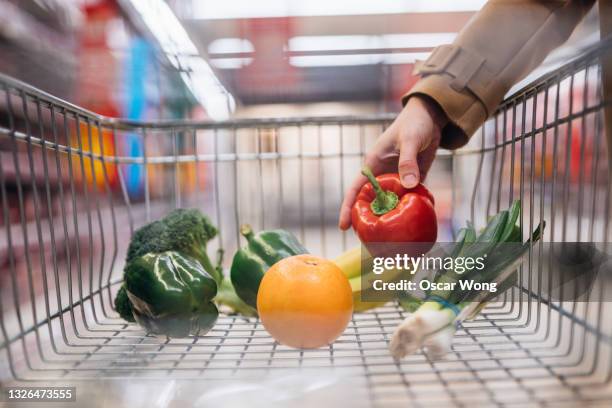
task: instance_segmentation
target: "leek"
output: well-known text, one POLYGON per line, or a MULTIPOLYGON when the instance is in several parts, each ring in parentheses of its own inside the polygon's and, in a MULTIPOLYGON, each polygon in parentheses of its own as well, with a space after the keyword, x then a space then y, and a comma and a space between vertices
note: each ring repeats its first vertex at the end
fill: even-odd
POLYGON ((422 348, 430 359, 441 359, 451 348, 452 338, 457 328, 464 320, 474 318, 490 300, 516 284, 517 280, 516 272, 522 261, 523 257, 529 250, 533 243, 541 238, 545 223, 540 223, 529 240, 521 244, 521 232, 516 223, 520 214, 520 203, 517 199, 508 210, 502 211, 490 219, 487 225, 478 236, 470 224, 459 231, 457 241, 449 253, 454 257, 472 257, 487 256, 487 262, 484 269, 478 272, 468 270, 465 274, 451 273, 447 271, 437 271, 434 280, 438 282, 458 282, 462 280, 471 280, 482 283, 496 283, 499 292, 493 293, 486 291, 464 290, 457 284, 453 290, 438 290, 427 293, 427 298, 423 300, 407 293, 401 295, 399 302, 401 306, 411 313, 396 329, 389 344, 389 349, 393 357, 398 359, 411 354, 422 348), (499 245, 503 243, 517 243, 505 248, 499 245))

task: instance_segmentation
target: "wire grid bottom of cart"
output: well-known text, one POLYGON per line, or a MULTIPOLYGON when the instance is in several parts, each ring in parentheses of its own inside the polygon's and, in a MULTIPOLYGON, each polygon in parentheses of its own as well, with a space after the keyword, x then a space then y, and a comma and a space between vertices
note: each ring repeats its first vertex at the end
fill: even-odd
MULTIPOLYGON (((444 360, 432 361, 422 352, 397 361, 388 353, 388 344, 394 329, 408 314, 393 304, 369 312, 356 314, 342 336, 330 346, 312 350, 299 350, 280 345, 271 338, 257 319, 223 315, 212 330, 204 336, 176 339, 148 336, 135 325, 127 325, 115 319, 102 321, 79 338, 69 338, 68 345, 45 344, 52 340, 39 333, 42 350, 57 346, 57 354, 46 360, 29 361, 28 380, 72 382, 89 379, 129 379, 136 382, 161 380, 194 381, 198 384, 212 384, 203 388, 217 393, 237 388, 237 384, 250 384, 247 389, 263 382, 288 381, 292 379, 315 395, 332 387, 352 390, 345 395, 336 389, 336 397, 370 406, 409 403, 426 406, 477 404, 507 405, 518 404, 545 405, 559 403, 579 403, 603 401, 612 391, 603 368, 598 367, 596 359, 610 360, 610 343, 599 341, 597 336, 554 311, 547 313, 548 306, 525 301, 522 313, 516 303, 499 303, 491 306, 475 320, 464 324, 455 337, 451 353, 444 360), (566 332, 571 324, 570 335, 548 337, 545 332, 566 332), (598 347, 594 357, 585 355, 584 350, 598 347), (538 319, 526 317, 528 308, 534 317, 539 306, 538 319)), ((37 348, 34 332, 22 338, 28 348, 37 348)), ((293 391, 292 398, 302 395, 293 391)), ((32 350, 31 357, 40 355, 32 350)))

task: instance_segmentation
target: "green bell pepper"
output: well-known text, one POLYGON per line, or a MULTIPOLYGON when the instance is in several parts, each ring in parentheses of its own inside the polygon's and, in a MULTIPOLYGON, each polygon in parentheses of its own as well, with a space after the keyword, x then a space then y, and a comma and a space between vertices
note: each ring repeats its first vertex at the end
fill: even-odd
POLYGON ((260 283, 264 275, 271 266, 282 259, 295 255, 307 253, 307 251, 292 233, 284 230, 278 230, 262 231, 255 234, 250 225, 242 225, 240 231, 247 240, 247 245, 235 253, 231 266, 230 277, 237 294, 245 303, 255 308, 257 303, 257 294, 260 283))
POLYGON ((135 258, 128 262, 125 268, 125 286, 133 311, 133 315, 137 322, 151 333, 164 334, 170 337, 182 337, 205 334, 212 328, 218 316, 218 309, 212 301, 217 292, 217 284, 215 280, 196 259, 173 251, 158 253, 151 253, 135 258))

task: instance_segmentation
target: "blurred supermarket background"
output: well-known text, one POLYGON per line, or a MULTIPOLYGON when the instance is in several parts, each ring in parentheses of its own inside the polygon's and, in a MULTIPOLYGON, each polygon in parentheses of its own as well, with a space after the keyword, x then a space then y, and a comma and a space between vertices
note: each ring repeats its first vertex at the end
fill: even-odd
MULTIPOLYGON (((390 118, 401 109, 400 98, 418 78, 412 75, 414 60, 426 58, 434 46, 450 42, 486 0, 341 0, 235 0, 227 1, 187 0, 0 0, 0 71, 58 97, 102 115, 141 121, 183 119, 219 121, 241 118, 300 117, 388 114, 390 118)), ((99 161, 90 169, 87 160, 82 174, 76 171, 39 176, 40 165, 35 165, 28 180, 21 180, 22 192, 17 191, 15 164, 7 139, 0 140, 0 153, 11 212, 8 222, 14 224, 34 219, 36 211, 30 188, 44 178, 51 180, 52 189, 67 183, 70 177, 84 178, 89 184, 108 185, 117 191, 124 187, 132 203, 142 202, 147 176, 152 200, 176 193, 202 192, 211 191, 213 178, 204 163, 189 163, 160 172, 153 166, 131 165, 122 166, 124 186, 118 182, 120 168, 107 164, 108 180, 103 178, 99 161), (23 211, 17 205, 17 194, 23 195, 23 211)), ((122 157, 142 157, 145 148, 142 135, 126 132, 120 136, 81 124, 65 135, 59 135, 60 142, 89 151, 122 157)), ((564 47, 555 51, 523 84, 555 67, 599 39, 597 10, 596 6, 564 47)), ((450 216, 452 161, 438 159, 427 181, 437 198, 443 239, 449 237, 448 220, 450 216)), ((195 147, 188 137, 150 137, 153 151, 205 154, 231 147, 214 144, 201 132, 202 141, 195 147)), ((336 197, 322 215, 327 224, 333 226, 341 193, 338 184, 325 185, 325 178, 313 168, 304 176, 302 198, 319 192, 336 197)), ((300 150, 313 146, 313 154, 338 150, 338 128, 305 129, 300 150)), ((249 146, 261 153, 280 149, 274 132, 256 137, 263 146, 249 146)), ((585 142, 585 163, 590 160, 593 147, 591 137, 575 138, 570 149, 579 151, 585 142)), ((71 207, 70 196, 52 195, 58 201, 48 207, 52 212, 71 207)), ((474 180, 473 169, 465 165, 454 176, 474 180)), ((26 109, 13 107, 9 116, 28 121, 26 109)), ((243 178, 246 203, 254 180, 243 178)), ((6 117, 10 104, 0 100, 0 118, 6 117)), ((221 170, 214 182, 224 185, 222 177, 234 176, 221 170)), ((2 244, 0 261, 8 263, 7 247, 2 244)), ((561 93, 560 105, 566 104, 573 91, 561 93)), ((39 122, 50 133, 48 117, 39 122)), ((380 128, 369 130, 374 139, 380 128)), ((268 170, 259 168, 259 178, 268 170)), ((38 214, 45 218, 45 207, 38 214)), ((578 163, 571 171, 578 173, 578 163)))
MULTIPOLYGON (((0 71, 104 115, 128 117, 136 119, 185 118, 221 120, 236 117, 354 114, 398 111, 400 97, 417 79, 412 74, 413 61, 426 58, 433 47, 450 42, 486 0, 403 0, 358 1, 236 0, 226 2, 192 0, 0 0, 0 40, 2 56, 0 71)), ((576 49, 598 40, 596 7, 566 46, 552 55, 544 65, 548 68, 563 61, 563 56, 575 55, 576 49)))
MULTIPOLYGON (((413 61, 426 58, 433 47, 450 42, 486 0, 399 0, 361 1, 235 0, 227 2, 188 0, 0 0, 0 71, 53 94, 104 115, 138 119, 183 118, 223 120, 233 117, 306 116, 395 112, 400 109, 400 97, 417 79, 412 74, 413 61)), ((596 7, 567 45, 549 58, 543 69, 549 69, 580 48, 598 40, 596 7)))

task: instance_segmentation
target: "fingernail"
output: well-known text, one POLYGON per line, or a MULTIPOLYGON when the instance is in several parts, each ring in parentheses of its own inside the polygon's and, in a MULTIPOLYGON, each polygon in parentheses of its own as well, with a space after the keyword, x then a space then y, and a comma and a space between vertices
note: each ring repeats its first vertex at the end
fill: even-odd
POLYGON ((403 183, 405 187, 411 187, 415 186, 418 182, 417 178, 416 177, 414 174, 408 174, 403 177, 403 183))

